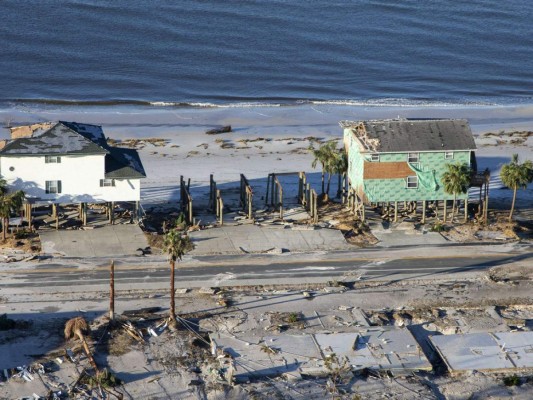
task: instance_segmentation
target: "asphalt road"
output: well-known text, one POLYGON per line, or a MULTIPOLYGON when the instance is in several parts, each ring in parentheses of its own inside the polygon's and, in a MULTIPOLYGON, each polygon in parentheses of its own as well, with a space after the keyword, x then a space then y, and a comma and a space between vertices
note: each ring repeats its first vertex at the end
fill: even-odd
MULTIPOLYGON (((200 264, 191 266, 190 263, 177 263, 176 274, 177 286, 216 286, 236 284, 249 284, 253 285, 283 283, 325 282, 331 279, 347 281, 376 279, 393 281, 403 279, 437 279, 459 274, 482 271, 494 266, 522 260, 531 257, 531 253, 503 253, 456 255, 432 257, 406 257, 391 259, 381 259, 374 257, 356 257, 347 255, 336 259, 295 259, 288 257, 274 259, 256 258, 206 257, 195 260, 200 264)), ((59 291, 80 290, 85 286, 106 286, 109 281, 109 262, 103 262, 98 265, 86 266, 73 264, 40 263, 35 267, 0 271, 0 287, 5 289, 26 288, 54 288, 59 291)), ((116 263, 115 274, 115 282, 121 289, 155 288, 168 286, 169 266, 162 259, 155 263, 147 258, 142 260, 125 260, 116 263)))

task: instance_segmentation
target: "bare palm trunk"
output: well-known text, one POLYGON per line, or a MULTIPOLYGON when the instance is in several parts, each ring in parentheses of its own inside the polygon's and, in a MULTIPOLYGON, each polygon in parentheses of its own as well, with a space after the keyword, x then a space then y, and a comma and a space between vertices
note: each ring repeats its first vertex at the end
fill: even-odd
POLYGON ((326 193, 325 192, 325 174, 324 170, 322 170, 321 183, 322 194, 326 193))
POLYGON ((331 173, 328 173, 328 175, 326 191, 327 196, 329 197, 330 185, 331 177, 331 173))
POLYGON ((454 197, 452 205, 452 208, 451 221, 453 225, 455 211, 456 203, 456 196, 454 193, 454 197))
POLYGON ((170 318, 172 321, 176 321, 175 304, 175 260, 172 259, 170 263, 171 268, 170 295, 170 318))
POLYGON ((2 238, 4 242, 6 240, 7 232, 7 218, 4 217, 2 220, 2 238))
POLYGON ((82 345, 88 358, 90 363, 94 369, 97 375, 99 374, 99 370, 94 359, 86 341, 84 335, 80 332, 76 333, 82 343, 82 345))
POLYGON ((517 186, 515 185, 513 189, 513 196, 511 208, 509 216, 509 222, 512 222, 512 217, 514 212, 517 189, 517 186))

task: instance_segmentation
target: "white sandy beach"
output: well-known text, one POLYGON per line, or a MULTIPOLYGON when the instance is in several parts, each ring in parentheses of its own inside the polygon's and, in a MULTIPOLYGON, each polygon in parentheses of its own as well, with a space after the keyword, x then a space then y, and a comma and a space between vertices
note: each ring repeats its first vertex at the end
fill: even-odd
MULTIPOLYGON (((164 107, 51 107, 38 109, 26 108, 0 110, 0 119, 14 126, 43 121, 67 120, 101 125, 108 136, 116 140, 158 138, 166 139, 162 144, 137 144, 148 176, 143 182, 142 201, 145 208, 160 204, 171 204, 179 198, 179 175, 191 180, 191 192, 197 200, 203 199, 209 185, 209 175, 213 173, 217 183, 227 188, 238 182, 240 173, 244 173, 262 197, 268 173, 305 171, 311 174, 311 182, 318 189, 320 171, 311 169, 312 158, 307 149, 313 142, 305 138, 318 138, 322 140, 342 139, 342 131, 338 124, 340 120, 353 120, 395 118, 465 118, 469 120, 478 148, 477 155, 479 171, 488 168, 492 171, 491 199, 500 206, 510 198, 511 190, 500 190, 499 171, 502 165, 510 160, 512 153, 518 153, 522 160, 533 158, 533 137, 526 138, 522 143, 511 143, 512 138, 504 133, 533 130, 533 105, 507 106, 387 107, 371 107, 327 104, 319 105, 308 104, 299 106, 267 107, 170 108, 164 107), (205 130, 230 124, 234 132, 207 136, 205 130), (494 136, 484 137, 486 132, 503 133, 501 137, 494 136)), ((522 207, 533 204, 533 192, 530 188, 519 193, 517 206, 522 207)), ((8 130, 3 128, 2 137, 8 137, 8 130)), ((332 185, 334 191, 336 184, 334 179, 332 185)))

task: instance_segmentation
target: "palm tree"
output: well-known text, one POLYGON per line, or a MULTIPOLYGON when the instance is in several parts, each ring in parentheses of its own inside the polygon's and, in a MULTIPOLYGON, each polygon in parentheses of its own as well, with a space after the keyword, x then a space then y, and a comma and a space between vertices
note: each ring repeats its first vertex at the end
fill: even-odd
POLYGON ((80 341, 89 360, 89 361, 98 375, 98 368, 86 342, 85 335, 90 332, 90 328, 87 322, 83 317, 79 316, 71 319, 66 322, 64 330, 65 339, 68 339, 72 337, 77 337, 80 341))
POLYGON ((318 149, 311 148, 313 153, 314 159, 312 163, 312 168, 316 168, 317 164, 320 163, 322 168, 321 189, 322 195, 329 194, 329 189, 330 185, 331 175, 334 171, 335 160, 337 154, 336 149, 336 145, 334 141, 331 141, 321 145, 318 149), (327 189, 325 189, 325 174, 328 173, 328 180, 327 189))
POLYGON ((5 242, 6 239, 7 229, 9 222, 9 218, 12 212, 17 212, 21 209, 24 199, 25 195, 23 191, 17 191, 12 193, 8 193, 6 181, 4 179, 0 179, 0 218, 2 221, 2 238, 5 242))
POLYGON ((518 158, 518 154, 513 154, 512 158, 510 163, 503 166, 501 170, 500 175, 503 184, 507 187, 513 190, 513 196, 511 208, 509 216, 509 222, 511 222, 514 210, 517 190, 519 188, 525 189, 529 183, 533 182, 533 164, 529 159, 520 165, 518 158))
POLYGON ((345 150, 341 147, 336 155, 335 163, 334 172, 338 174, 338 183, 337 198, 340 198, 342 193, 342 174, 346 173, 348 169, 348 156, 345 150))
POLYGON ((163 245, 166 253, 169 255, 171 271, 170 284, 170 320, 175 323, 176 319, 175 306, 175 290, 174 286, 175 282, 175 264, 176 260, 181 261, 182 257, 191 246, 190 238, 186 235, 182 235, 178 230, 172 229, 165 235, 163 245))
POLYGON ((453 223, 457 195, 460 194, 466 193, 470 184, 471 171, 466 163, 461 164, 457 163, 453 164, 446 164, 446 170, 442 176, 442 180, 445 192, 454 196, 452 208, 452 214, 451 219, 453 223))
POLYGON ((323 146, 321 146, 317 149, 311 146, 311 150, 313 154, 314 158, 311 164, 312 168, 316 168, 317 164, 320 163, 322 167, 321 184, 322 193, 324 193, 325 187, 325 181, 324 176, 325 178, 324 157, 323 146))

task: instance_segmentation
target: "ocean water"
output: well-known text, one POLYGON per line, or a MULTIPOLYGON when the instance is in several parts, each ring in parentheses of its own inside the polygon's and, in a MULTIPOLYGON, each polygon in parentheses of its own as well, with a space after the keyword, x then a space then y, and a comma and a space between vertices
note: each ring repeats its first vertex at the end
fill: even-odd
POLYGON ((326 0, 257 0, 253 1, 87 0, 2 0, 0 4, 0 103, 8 106, 58 104, 106 105, 119 103, 157 106, 196 107, 208 106, 237 107, 260 104, 279 105, 309 103, 388 105, 479 104, 499 105, 533 103, 533 0, 471 0, 467 1, 413 0, 330 1, 326 0))

